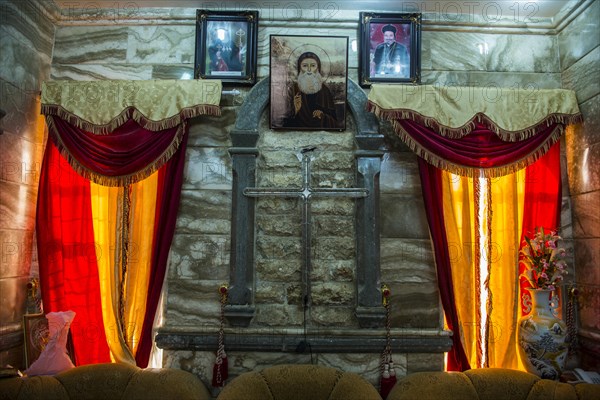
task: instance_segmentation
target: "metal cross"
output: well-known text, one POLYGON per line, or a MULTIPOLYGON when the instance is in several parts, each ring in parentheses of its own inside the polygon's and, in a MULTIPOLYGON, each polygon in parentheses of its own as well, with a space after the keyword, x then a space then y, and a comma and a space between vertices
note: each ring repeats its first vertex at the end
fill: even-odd
POLYGON ((303 202, 302 213, 302 236, 301 240, 302 246, 302 276, 303 306, 306 307, 311 303, 310 294, 310 287, 309 278, 311 270, 311 213, 310 202, 313 197, 338 197, 361 198, 367 197, 369 193, 367 189, 363 188, 312 188, 310 181, 311 171, 310 166, 313 159, 310 154, 316 147, 302 149, 302 169, 303 183, 301 188, 280 188, 276 187, 262 188, 248 188, 244 189, 243 194, 249 197, 271 197, 294 198, 301 198, 303 202))

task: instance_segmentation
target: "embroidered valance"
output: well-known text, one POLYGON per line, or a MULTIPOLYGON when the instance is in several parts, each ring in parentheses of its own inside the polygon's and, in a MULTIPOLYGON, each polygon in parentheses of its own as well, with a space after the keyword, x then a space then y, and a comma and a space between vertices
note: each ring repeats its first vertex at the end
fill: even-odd
POLYGON ((537 128, 544 124, 548 125, 554 121, 565 125, 582 121, 574 91, 559 89, 520 89, 509 87, 488 86, 482 87, 428 85, 418 86, 374 84, 368 96, 370 110, 383 119, 411 119, 433 129, 439 134, 453 138, 459 138, 471 132, 479 122, 498 134, 503 141, 518 141, 535 134, 537 128))
POLYGON ((382 119, 391 121, 397 135, 418 155, 431 164, 459 175, 495 177, 514 172, 529 165, 547 152, 550 147, 560 139, 566 125, 582 121, 574 91, 554 89, 539 89, 531 90, 511 88, 424 85, 420 86, 374 84, 369 94, 368 109, 382 119))
POLYGON ((187 120, 203 114, 220 115, 221 82, 217 80, 206 81, 198 80, 104 81, 53 81, 44 83, 42 89, 42 113, 46 115, 49 137, 76 172, 86 178, 104 186, 126 186, 146 178, 159 169, 178 151, 187 131, 187 120))
POLYGON ((175 127, 184 119, 190 118, 203 114, 216 115, 220 113, 219 107, 222 85, 219 80, 150 80, 146 81, 116 80, 103 80, 99 81, 49 81, 43 83, 41 100, 42 106, 42 114, 58 116, 81 129, 98 134, 107 134, 131 119, 139 123, 143 128, 154 131, 175 127))

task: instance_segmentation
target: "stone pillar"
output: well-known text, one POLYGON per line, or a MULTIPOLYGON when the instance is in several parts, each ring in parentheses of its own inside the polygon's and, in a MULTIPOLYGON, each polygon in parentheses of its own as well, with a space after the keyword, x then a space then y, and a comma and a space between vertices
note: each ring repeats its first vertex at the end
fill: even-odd
POLYGON ((243 195, 244 188, 255 186, 256 159, 258 152, 257 148, 233 147, 229 149, 232 159, 232 173, 233 177, 232 194, 231 248, 230 265, 230 286, 225 314, 231 326, 248 326, 254 315, 255 309, 253 303, 254 247, 254 227, 255 199, 243 195))
POLYGON ((369 195, 365 198, 356 199, 356 238, 357 258, 356 265, 357 287, 357 305, 355 312, 360 326, 364 328, 382 327, 385 323, 385 310, 383 306, 380 288, 380 229, 379 206, 380 195, 379 190, 379 176, 383 152, 375 150, 358 150, 355 154, 357 161, 357 187, 368 189, 369 195))

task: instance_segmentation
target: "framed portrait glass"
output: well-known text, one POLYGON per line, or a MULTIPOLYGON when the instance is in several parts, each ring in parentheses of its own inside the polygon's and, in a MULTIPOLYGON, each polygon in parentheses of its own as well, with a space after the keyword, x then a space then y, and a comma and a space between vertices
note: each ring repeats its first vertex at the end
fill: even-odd
POLYGON ((270 129, 307 130, 345 130, 347 86, 348 50, 348 37, 331 36, 270 35, 270 129))
POLYGON ((421 78, 421 14, 417 13, 386 14, 367 12, 360 12, 359 77, 359 82, 362 87, 369 87, 372 83, 385 82, 410 83, 419 83, 421 78))
POLYGON ((252 85, 256 82, 258 11, 226 11, 220 12, 204 10, 197 10, 196 23, 195 73, 195 78, 208 79, 218 79, 225 83, 232 83, 252 85))

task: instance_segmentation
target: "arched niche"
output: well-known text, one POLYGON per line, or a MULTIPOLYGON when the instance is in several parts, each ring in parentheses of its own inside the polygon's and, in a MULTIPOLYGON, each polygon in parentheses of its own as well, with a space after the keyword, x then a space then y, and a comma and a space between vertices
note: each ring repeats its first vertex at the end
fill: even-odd
MULTIPOLYGON (((234 326, 248 326, 255 313, 255 306, 253 300, 255 199, 244 195, 242 190, 256 186, 256 163, 259 152, 256 146, 260 134, 259 129, 260 120, 269 103, 269 77, 266 77, 254 86, 247 95, 238 112, 234 128, 230 133, 233 146, 229 150, 232 160, 233 181, 232 186, 232 217, 231 238, 230 283, 228 302, 225 313, 230 324, 234 326)), ((385 311, 381 303, 380 281, 379 198, 379 177, 382 157, 383 135, 379 133, 379 122, 373 114, 366 111, 367 95, 353 80, 348 80, 347 104, 356 125, 355 143, 356 187, 367 189, 369 196, 356 200, 355 226, 356 238, 356 271, 357 301, 355 313, 361 328, 375 328, 384 326, 385 311)))

